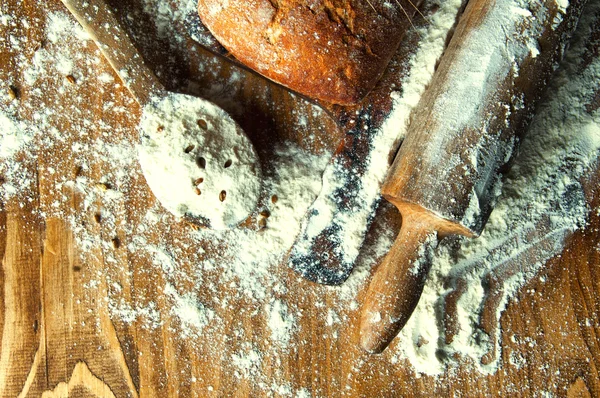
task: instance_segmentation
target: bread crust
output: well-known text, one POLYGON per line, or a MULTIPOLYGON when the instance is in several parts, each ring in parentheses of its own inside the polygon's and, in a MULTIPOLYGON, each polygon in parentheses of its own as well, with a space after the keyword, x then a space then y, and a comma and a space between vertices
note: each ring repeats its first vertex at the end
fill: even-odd
POLYGON ((199 0, 198 9, 201 20, 223 46, 244 64, 265 76, 291 89, 311 98, 333 103, 346 105, 358 103, 374 86, 382 74, 408 28, 412 17, 416 11, 416 1, 405 0, 199 0))

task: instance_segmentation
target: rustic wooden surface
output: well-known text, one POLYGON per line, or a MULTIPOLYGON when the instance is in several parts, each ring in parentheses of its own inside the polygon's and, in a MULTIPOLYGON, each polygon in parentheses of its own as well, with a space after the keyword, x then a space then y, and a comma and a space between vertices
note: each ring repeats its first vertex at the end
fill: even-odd
MULTIPOLYGON (((113 215, 117 222, 109 226, 97 215, 104 203, 85 204, 81 192, 63 187, 57 193, 58 181, 71 180, 80 172, 106 189, 105 172, 108 165, 96 164, 82 171, 77 167, 77 155, 70 152, 69 136, 77 134, 81 112, 94 121, 102 120, 114 128, 114 136, 88 136, 88 141, 136 139, 135 127, 140 110, 123 87, 97 91, 98 81, 91 75, 69 89, 75 95, 65 95, 60 77, 46 83, 43 100, 33 108, 19 108, 19 116, 27 120, 50 104, 64 111, 51 119, 65 138, 49 152, 39 151, 36 159, 22 158, 21 167, 31 177, 27 197, 14 197, 0 205, 0 334, 0 396, 56 397, 75 396, 119 397, 212 396, 289 396, 302 389, 314 396, 542 396, 545 392, 568 397, 600 396, 600 217, 599 172, 592 173, 586 183, 590 214, 588 227, 572 236, 562 254, 548 261, 544 269, 511 300, 502 318, 503 337, 502 366, 495 374, 483 375, 466 365, 436 377, 415 374, 408 361, 391 362, 387 356, 371 356, 358 349, 358 308, 336 308, 350 321, 332 326, 325 321, 328 305, 336 305, 328 290, 302 280, 282 265, 277 272, 285 291, 272 291, 272 295, 284 295, 303 315, 297 319, 299 333, 291 335, 289 349, 271 349, 266 341, 270 331, 263 316, 256 314, 255 302, 232 294, 230 285, 219 285, 218 271, 206 271, 205 282, 218 289, 195 289, 200 302, 226 301, 228 305, 214 308, 221 321, 195 336, 186 335, 172 314, 162 289, 167 275, 147 269, 151 259, 125 250, 132 237, 124 224, 135 224, 143 217, 137 209, 151 207, 154 200, 138 172, 129 186, 107 186, 124 194, 126 205, 113 215), (108 297, 139 304, 153 300, 164 323, 151 328, 143 321, 125 322, 110 311, 108 297), (242 377, 230 358, 249 344, 266 353, 256 371, 242 377), (76 213, 83 215, 86 235, 100 242, 120 242, 113 245, 92 245, 82 262, 82 248, 67 220, 56 215, 76 213), (130 111, 107 114, 102 105, 108 100, 130 111), (511 354, 525 358, 521 366, 509 366, 511 354), (292 392, 272 386, 286 384, 292 392), (56 205, 57 194, 67 198, 56 205)), ((306 128, 283 128, 294 125, 294 114, 313 107, 252 75, 245 75, 223 106, 229 107, 266 157, 271 142, 291 140, 312 150, 333 149, 341 136, 327 115, 310 112, 306 128), (244 104, 245 114, 240 112, 234 101, 244 104), (307 143, 310 133, 321 138, 307 143)), ((0 78, 2 91, 8 89, 6 82, 13 84, 19 100, 25 101, 35 88, 26 86, 19 54, 30 60, 39 45, 57 45, 43 42, 45 14, 64 9, 59 0, 37 2, 9 0, 7 6, 16 20, 30 22, 12 27, 0 26, 0 78), (8 36, 17 34, 29 39, 20 46, 10 46, 8 36)), ((197 74, 200 51, 187 59, 179 58, 159 41, 143 50, 159 71, 177 66, 175 79, 162 81, 170 88, 177 88, 186 77, 201 82, 212 77, 197 74)), ((179 222, 146 233, 150 241, 185 239, 190 227, 179 222)), ((175 288, 194 289, 184 275, 194 273, 192 260, 181 264, 175 288)), ((134 11, 141 6, 135 1, 116 3, 117 9, 134 11)), ((143 21, 133 26, 151 37, 157 33, 143 21)), ((113 73, 102 59, 94 67, 97 74, 113 73)), ((92 57, 100 57, 91 42, 83 50, 92 57)), ((387 207, 379 216, 397 218, 397 214, 387 207)), ((220 75, 232 73, 228 65, 219 65, 220 75)), ((195 248, 188 248, 190 259, 196 258, 195 248)))

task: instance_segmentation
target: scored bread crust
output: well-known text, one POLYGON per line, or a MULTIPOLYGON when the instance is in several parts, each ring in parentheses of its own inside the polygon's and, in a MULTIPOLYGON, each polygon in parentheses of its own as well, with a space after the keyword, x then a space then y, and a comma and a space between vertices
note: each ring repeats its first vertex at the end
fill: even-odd
POLYGON ((198 10, 202 22, 228 51, 242 63, 269 78, 308 97, 333 103, 346 105, 358 103, 373 87, 385 69, 410 24, 419 0, 321 0, 198 0, 198 10))

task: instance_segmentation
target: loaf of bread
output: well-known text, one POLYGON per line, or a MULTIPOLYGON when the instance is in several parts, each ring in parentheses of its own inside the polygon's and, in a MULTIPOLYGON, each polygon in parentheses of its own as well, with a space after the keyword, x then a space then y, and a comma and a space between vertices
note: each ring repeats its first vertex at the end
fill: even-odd
POLYGON ((227 50, 242 63, 274 81, 308 97, 332 103, 347 105, 358 103, 373 87, 382 74, 408 28, 415 13, 418 0, 198 0, 199 15, 203 23, 227 50))

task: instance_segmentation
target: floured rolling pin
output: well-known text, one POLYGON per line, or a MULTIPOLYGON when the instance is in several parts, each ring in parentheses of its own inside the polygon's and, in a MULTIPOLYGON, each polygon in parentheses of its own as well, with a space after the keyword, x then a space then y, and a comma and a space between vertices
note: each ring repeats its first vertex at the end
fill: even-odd
POLYGON ((430 86, 415 109, 409 130, 382 187, 382 195, 401 211, 402 227, 392 248, 376 270, 367 292, 361 317, 360 333, 361 345, 366 351, 374 353, 382 352, 407 322, 418 302, 432 262, 432 251, 440 239, 453 233, 472 237, 479 236, 490 214, 501 185, 501 174, 512 155, 519 137, 532 117, 535 105, 558 62, 575 27, 585 0, 572 0, 564 10, 556 0, 531 0, 518 2, 514 0, 470 0, 442 59, 430 86))

